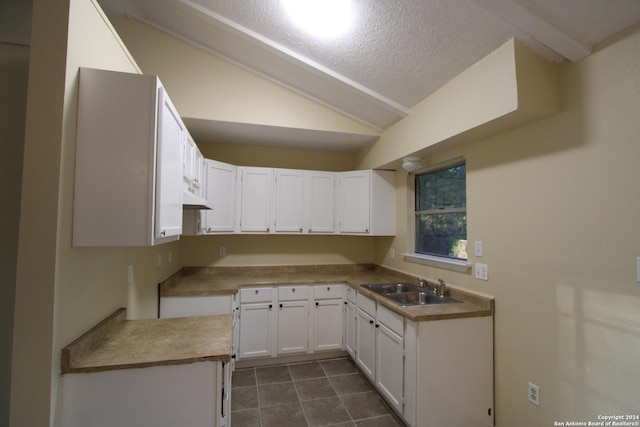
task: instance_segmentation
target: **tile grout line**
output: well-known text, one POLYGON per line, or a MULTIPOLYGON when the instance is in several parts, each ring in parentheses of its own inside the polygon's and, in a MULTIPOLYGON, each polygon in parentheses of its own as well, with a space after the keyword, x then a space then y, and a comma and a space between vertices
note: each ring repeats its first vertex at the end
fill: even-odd
POLYGON ((307 424, 307 426, 310 426, 310 422, 305 410, 302 400, 297 388, 296 383, 296 382, 290 368, 291 364, 288 364, 287 367, 291 376, 292 381, 294 389, 298 398, 299 403, 302 410, 303 415, 307 424))

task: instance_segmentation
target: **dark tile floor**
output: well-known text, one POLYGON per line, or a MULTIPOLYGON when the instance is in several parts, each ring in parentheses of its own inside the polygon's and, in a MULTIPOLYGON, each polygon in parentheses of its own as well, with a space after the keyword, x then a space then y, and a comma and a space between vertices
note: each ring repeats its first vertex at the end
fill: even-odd
POLYGON ((350 359, 340 358, 276 366, 238 369, 233 373, 232 384, 232 402, 231 425, 235 427, 309 427, 322 426, 349 427, 361 426, 372 427, 393 427, 402 425, 391 413, 377 393, 368 383, 350 359))

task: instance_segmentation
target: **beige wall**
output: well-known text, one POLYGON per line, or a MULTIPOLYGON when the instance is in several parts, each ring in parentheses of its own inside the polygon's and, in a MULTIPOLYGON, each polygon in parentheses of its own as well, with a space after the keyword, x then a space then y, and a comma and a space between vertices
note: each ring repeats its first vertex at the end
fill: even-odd
POLYGON ((84 66, 134 72, 138 69, 103 14, 92 0, 72 0, 66 3, 35 0, 34 11, 24 158, 24 164, 17 272, 11 405, 11 426, 43 426, 55 423, 60 402, 58 396, 61 349, 119 307, 128 306, 130 318, 157 316, 157 283, 180 268, 181 264, 178 242, 155 248, 71 248, 71 238, 78 67, 84 66), (134 285, 127 285, 127 264, 134 264, 134 285), (158 266, 158 255, 163 255, 163 266, 158 266), (168 251, 172 251, 172 263, 167 262, 168 251))
POLYGON ((3 202, 3 207, 0 211, 0 296, 0 368, 0 425, 8 425, 9 407, 14 304, 20 206, 20 194, 25 121, 29 50, 28 46, 18 46, 0 43, 0 198, 3 202))
POLYGON ((246 123, 370 135, 379 135, 377 131, 300 95, 177 39, 166 35, 144 24, 122 17, 111 17, 112 22, 145 73, 158 74, 182 117, 246 123))
POLYGON ((495 296, 495 372, 496 425, 502 427, 517 426, 534 427, 554 425, 554 421, 596 421, 599 414, 637 414, 640 391, 640 371, 636 368, 640 355, 640 285, 636 281, 636 256, 640 256, 639 197, 640 157, 638 138, 640 131, 640 30, 575 64, 562 64, 559 68, 561 111, 553 117, 430 157, 424 164, 464 155, 467 161, 468 241, 484 241, 484 257, 469 260, 489 264, 489 281, 474 280, 471 269, 466 275, 405 262, 399 257, 391 261, 386 254, 392 246, 397 254, 406 250, 406 173, 397 171, 399 200, 397 238, 376 240, 376 261, 392 268, 433 278, 441 277, 451 284, 495 296), (531 381, 541 387, 541 407, 536 407, 527 401, 527 383, 531 381))
MULTIPOLYGON (((484 240, 485 256, 479 261, 489 264, 489 281, 483 282, 463 274, 387 259, 388 248, 406 251, 406 174, 398 172, 398 234, 397 238, 250 236, 193 237, 156 248, 138 249, 70 248, 76 101, 75 87, 78 65, 135 71, 136 67, 90 0, 71 0, 71 19, 63 2, 36 0, 28 101, 16 292, 11 415, 11 426, 47 425, 56 414, 60 348, 118 307, 126 304, 134 317, 150 317, 155 311, 155 284, 183 265, 225 265, 366 262, 372 260, 402 271, 433 278, 442 277, 451 284, 496 296, 496 424, 501 427, 553 425, 553 420, 595 420, 598 414, 636 413, 640 380, 636 364, 640 354, 640 286, 635 281, 635 258, 640 255, 640 238, 636 220, 640 205, 635 180, 640 151, 637 144, 640 88, 638 77, 640 32, 636 32, 578 63, 559 66, 560 111, 557 115, 484 140, 479 140, 433 155, 425 164, 464 154, 468 167, 469 240, 484 240), (529 380, 541 386, 541 408, 526 401, 526 385, 529 380), (126 286, 126 265, 133 262, 136 275, 135 286, 126 286), (229 255, 221 260, 215 256, 219 245, 226 245, 229 255), (67 22, 72 36, 67 46, 67 22), (171 250, 173 263, 165 263, 171 250), (157 267, 159 254, 165 262, 157 267)), ((263 151, 204 144, 203 150, 227 161, 241 156, 252 163, 269 158, 267 166, 290 167, 353 163, 353 157, 332 153, 309 159, 312 154, 280 151, 268 158, 263 151)), ((190 87, 173 84, 189 66, 185 58, 185 66, 166 75, 169 92, 181 111, 188 107, 190 87)), ((355 124, 323 110, 322 120, 296 118, 294 126, 352 129, 355 124)), ((284 116, 262 111, 264 104, 246 120, 272 125, 284 125, 284 116)), ((242 95, 260 107, 264 92, 256 91, 242 95)), ((224 113, 197 103, 192 111, 209 111, 216 120, 224 113)), ((403 152, 415 139, 394 140, 403 152)), ((226 76, 245 75, 243 70, 230 68, 226 76)), ((302 106, 306 102, 293 96, 290 104, 302 106)), ((423 139, 424 128, 408 135, 423 139)), ((145 72, 163 74, 143 64, 145 72)), ((316 113, 318 107, 307 105, 309 111, 316 113)), ((244 119, 241 109, 231 110, 244 119)))

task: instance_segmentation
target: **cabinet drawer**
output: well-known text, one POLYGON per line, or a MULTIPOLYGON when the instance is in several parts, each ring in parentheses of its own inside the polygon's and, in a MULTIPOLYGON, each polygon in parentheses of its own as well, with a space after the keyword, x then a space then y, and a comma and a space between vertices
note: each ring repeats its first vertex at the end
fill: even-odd
POLYGON ((343 299, 343 284, 327 284, 325 285, 318 285, 314 286, 314 299, 343 299))
POLYGON ((265 302, 271 302, 273 299, 273 288, 269 287, 262 287, 258 288, 245 288, 239 290, 240 298, 240 303, 265 302))
POLYGON ((383 306, 379 306, 377 312, 377 319, 378 323, 381 323, 397 334, 401 337, 405 336, 404 335, 404 317, 394 312, 383 306))
POLYGON ((372 317, 376 318, 376 302, 370 298, 362 294, 357 294, 357 307, 364 311, 372 317))
POLYGON ((352 288, 349 286, 345 285, 344 288, 344 299, 353 303, 354 305, 356 302, 356 290, 352 288))
POLYGON ((307 300, 309 293, 309 287, 302 285, 300 286, 288 286, 278 287, 278 301, 303 300, 307 300))

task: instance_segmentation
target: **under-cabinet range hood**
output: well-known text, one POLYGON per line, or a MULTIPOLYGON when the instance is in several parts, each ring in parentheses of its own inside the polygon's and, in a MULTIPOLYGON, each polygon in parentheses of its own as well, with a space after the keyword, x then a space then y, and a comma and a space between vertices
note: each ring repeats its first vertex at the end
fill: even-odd
POLYGON ((211 210, 214 209, 213 205, 207 200, 197 196, 188 191, 183 191, 183 209, 188 210, 194 210, 207 209, 211 210))

